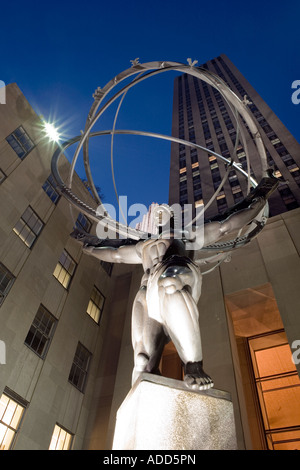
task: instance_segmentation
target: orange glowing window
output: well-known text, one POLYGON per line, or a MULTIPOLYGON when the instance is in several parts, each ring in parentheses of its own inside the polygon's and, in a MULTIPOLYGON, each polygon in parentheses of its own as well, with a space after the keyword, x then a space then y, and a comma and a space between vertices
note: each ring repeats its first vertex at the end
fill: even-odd
POLYGON ((257 339, 249 339, 249 343, 254 369, 256 385, 260 402, 265 430, 268 448, 274 450, 295 449, 300 450, 300 380, 294 363, 292 359, 292 353, 284 332, 265 335, 257 339))

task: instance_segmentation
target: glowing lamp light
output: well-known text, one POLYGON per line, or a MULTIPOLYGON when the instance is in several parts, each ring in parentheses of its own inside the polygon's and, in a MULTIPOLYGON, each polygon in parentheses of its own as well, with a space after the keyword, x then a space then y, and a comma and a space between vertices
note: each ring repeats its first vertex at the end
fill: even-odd
POLYGON ((59 140, 59 134, 57 130, 53 124, 44 122, 44 129, 47 136, 51 141, 58 142, 59 140))

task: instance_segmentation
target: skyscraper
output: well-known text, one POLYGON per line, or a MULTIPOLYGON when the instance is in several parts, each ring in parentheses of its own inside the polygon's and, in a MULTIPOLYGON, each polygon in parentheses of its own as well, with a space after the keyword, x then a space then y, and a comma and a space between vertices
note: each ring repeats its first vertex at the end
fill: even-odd
MULTIPOLYGON (((280 185, 270 200, 270 216, 288 211, 300 206, 300 145, 241 73, 224 54, 200 66, 217 74, 242 100, 247 99, 249 109, 256 120, 265 145, 269 165, 281 180, 280 185)), ((245 150, 238 139, 235 149, 237 134, 234 117, 219 92, 202 81, 190 75, 185 74, 175 78, 173 105, 172 135, 198 144, 227 158, 236 152, 236 160, 244 170, 247 166, 245 150)), ((180 144, 172 144, 171 156, 169 201, 171 205, 180 202, 182 206, 187 203, 206 204, 219 186, 225 172, 225 166, 212 154, 180 144)), ((246 179, 233 169, 230 173, 224 187, 206 213, 207 218, 220 213, 241 200, 246 194, 246 179)), ((240 125, 244 128, 248 150, 252 160, 251 174, 258 182, 261 177, 260 161, 255 159, 255 150, 252 138, 243 121, 240 125)))

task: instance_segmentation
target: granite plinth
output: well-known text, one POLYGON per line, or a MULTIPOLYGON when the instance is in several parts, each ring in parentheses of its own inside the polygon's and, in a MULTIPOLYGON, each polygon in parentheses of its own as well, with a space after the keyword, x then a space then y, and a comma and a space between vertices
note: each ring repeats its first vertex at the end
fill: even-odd
POLYGON ((236 437, 233 408, 229 393, 214 389, 203 391, 190 390, 185 386, 184 382, 144 373, 134 385, 119 409, 117 415, 113 446, 113 450, 233 450, 237 449, 236 437))

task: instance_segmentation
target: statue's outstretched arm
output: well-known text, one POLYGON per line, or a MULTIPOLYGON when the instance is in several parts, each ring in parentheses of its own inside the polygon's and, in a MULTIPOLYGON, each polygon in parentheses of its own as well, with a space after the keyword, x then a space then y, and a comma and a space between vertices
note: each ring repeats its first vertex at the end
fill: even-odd
POLYGON ((139 240, 125 239, 100 239, 96 236, 91 235, 79 229, 75 228, 70 236, 83 245, 83 252, 89 255, 91 255, 103 261, 118 263, 139 264, 141 263, 141 259, 136 250, 136 246, 139 240))
POLYGON ((212 243, 216 242, 224 236, 236 230, 239 230, 251 223, 264 207, 266 202, 264 198, 257 198, 246 208, 232 214, 222 221, 213 221, 208 223, 204 225, 204 247, 212 243))
POLYGON ((256 188, 239 203, 227 212, 222 215, 217 216, 210 221, 204 224, 204 242, 203 246, 206 246, 217 241, 224 236, 236 230, 239 230, 251 223, 264 207, 267 201, 270 196, 278 186, 279 180, 272 175, 270 170, 269 176, 264 177, 256 188))
POLYGON ((119 248, 107 247, 103 247, 83 246, 83 252, 88 255, 91 255, 103 261, 114 263, 139 264, 143 263, 136 250, 136 245, 130 245, 128 246, 120 246, 119 248))

